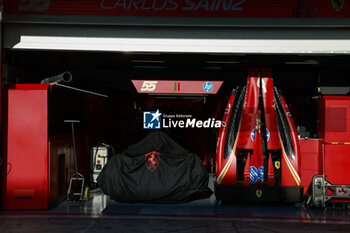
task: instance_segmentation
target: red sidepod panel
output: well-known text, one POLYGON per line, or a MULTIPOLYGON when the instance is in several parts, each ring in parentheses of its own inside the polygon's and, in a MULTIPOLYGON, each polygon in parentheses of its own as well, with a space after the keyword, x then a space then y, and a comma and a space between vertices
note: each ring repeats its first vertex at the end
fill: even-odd
POLYGON ((225 154, 225 146, 226 138, 229 122, 231 116, 235 95, 231 94, 224 113, 222 121, 222 125, 220 129, 217 142, 216 161, 216 171, 217 183, 230 184, 236 184, 236 158, 235 149, 232 149, 226 157, 225 154), (222 179, 225 177, 225 180, 222 179))
POLYGON ((245 95, 244 105, 242 110, 241 117, 240 137, 238 139, 238 143, 237 147, 243 149, 253 149, 253 144, 252 135, 255 128, 256 122, 256 117, 258 109, 258 103, 259 89, 257 86, 257 82, 258 78, 249 77, 247 83, 247 87, 245 95))
POLYGON ((281 134, 282 130, 279 131, 279 135, 281 140, 282 150, 282 154, 281 163, 282 173, 281 182, 282 186, 301 186, 300 171, 301 164, 300 153, 300 148, 299 141, 297 133, 292 116, 284 99, 281 95, 280 97, 284 111, 281 113, 285 115, 287 123, 286 127, 289 129, 287 136, 290 137, 290 140, 282 140, 283 136, 281 134), (288 149, 286 144, 292 144, 289 149, 288 149))
POLYGON ((3 173, 2 196, 2 207, 5 209, 46 209, 48 201, 48 181, 49 167, 47 123, 48 121, 48 102, 47 84, 20 84, 8 89, 7 93, 5 106, 7 109, 7 114, 4 118, 4 141, 3 168, 8 173, 3 173))

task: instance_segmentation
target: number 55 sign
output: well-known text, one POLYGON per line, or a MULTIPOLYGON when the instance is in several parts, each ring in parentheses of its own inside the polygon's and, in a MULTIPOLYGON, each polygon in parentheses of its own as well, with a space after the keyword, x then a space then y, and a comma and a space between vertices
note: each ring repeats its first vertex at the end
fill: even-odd
POLYGON ((147 92, 151 92, 156 90, 157 85, 158 81, 143 81, 142 86, 140 90, 140 91, 147 92))
POLYGON ((52 0, 20 0, 18 7, 18 10, 21 11, 44 11, 48 9, 50 5, 51 1, 52 0))

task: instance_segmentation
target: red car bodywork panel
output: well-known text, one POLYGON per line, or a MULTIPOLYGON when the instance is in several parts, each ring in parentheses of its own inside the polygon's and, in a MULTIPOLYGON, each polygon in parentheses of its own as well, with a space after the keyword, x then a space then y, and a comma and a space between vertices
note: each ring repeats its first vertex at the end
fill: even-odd
MULTIPOLYGON (((217 184, 237 184, 237 170, 236 166, 237 150, 241 149, 250 151, 245 166, 254 166, 257 168, 263 165, 264 158, 261 152, 261 146, 258 145, 260 140, 252 140, 261 133, 255 132, 258 123, 257 118, 260 119, 260 111, 258 107, 259 101, 259 91, 262 90, 262 93, 264 105, 265 119, 267 131, 267 150, 272 150, 281 149, 281 162, 280 166, 282 170, 281 183, 282 186, 299 186, 301 182, 300 179, 300 151, 297 133, 292 117, 286 104, 283 98, 278 92, 274 92, 272 80, 271 69, 250 69, 241 116, 237 135, 234 139, 231 155, 224 159, 224 150, 227 131, 227 125, 230 119, 232 109, 236 107, 231 105, 234 103, 234 95, 232 94, 226 108, 223 120, 224 124, 220 130, 217 147, 217 184), (290 139, 292 148, 285 148, 286 144, 284 143, 281 134, 285 132, 277 128, 277 110, 276 101, 279 103, 278 108, 283 116, 284 127, 288 129, 288 139, 290 139), (261 79, 262 88, 260 85, 259 77, 263 78, 261 79)), ((269 160, 269 164, 273 163, 269 160)))

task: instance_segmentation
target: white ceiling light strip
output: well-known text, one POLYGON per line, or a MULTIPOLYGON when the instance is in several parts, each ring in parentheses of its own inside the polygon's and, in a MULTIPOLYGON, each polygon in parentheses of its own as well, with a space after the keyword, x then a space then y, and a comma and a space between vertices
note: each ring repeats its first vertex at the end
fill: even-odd
POLYGON ((67 37, 45 36, 30 36, 22 35, 19 42, 12 47, 15 49, 55 50, 97 51, 111 51, 134 52, 180 52, 203 53, 271 53, 276 54, 280 53, 295 54, 350 54, 350 40, 344 40, 329 39, 325 40, 299 39, 243 39, 179 39, 157 38, 112 38, 90 37, 67 37))

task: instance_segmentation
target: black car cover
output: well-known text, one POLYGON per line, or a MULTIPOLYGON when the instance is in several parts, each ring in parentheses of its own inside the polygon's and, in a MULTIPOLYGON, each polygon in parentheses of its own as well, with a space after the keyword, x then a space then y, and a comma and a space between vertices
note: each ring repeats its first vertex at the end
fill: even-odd
POLYGON ((138 143, 131 145, 121 154, 117 154, 112 157, 103 169, 97 180, 98 184, 102 191, 113 199, 119 202, 146 202, 169 203, 177 203, 184 202, 199 198, 209 197, 212 193, 208 186, 209 176, 198 156, 183 148, 162 131, 154 131, 149 134, 142 140, 138 143))

